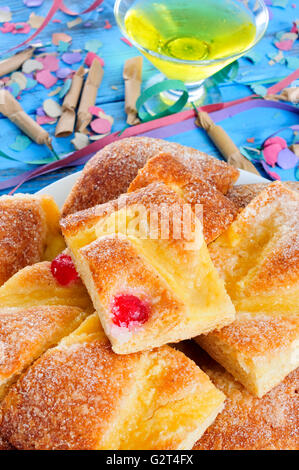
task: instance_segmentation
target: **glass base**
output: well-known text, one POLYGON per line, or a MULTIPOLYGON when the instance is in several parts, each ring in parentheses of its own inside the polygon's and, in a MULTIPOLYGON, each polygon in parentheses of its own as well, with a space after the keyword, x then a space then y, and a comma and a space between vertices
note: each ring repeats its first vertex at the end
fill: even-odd
MULTIPOLYGON (((197 107, 220 102, 221 100, 221 94, 219 88, 213 83, 211 79, 207 79, 191 84, 185 84, 189 94, 189 98, 184 108, 185 110, 193 108, 191 107, 193 102, 197 107)), ((146 111, 151 115, 155 115, 162 112, 177 101, 183 93, 178 90, 167 90, 147 100, 144 106, 146 111)), ((145 89, 146 89, 154 85, 167 79, 163 74, 159 73, 152 76, 145 84, 145 89)))

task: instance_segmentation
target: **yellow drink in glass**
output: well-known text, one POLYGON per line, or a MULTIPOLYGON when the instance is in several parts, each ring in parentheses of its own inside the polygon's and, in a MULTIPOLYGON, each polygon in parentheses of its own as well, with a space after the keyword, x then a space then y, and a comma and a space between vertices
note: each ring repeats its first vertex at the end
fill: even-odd
POLYGON ((128 36, 144 48, 142 52, 165 76, 171 79, 179 79, 186 83, 195 83, 212 75, 234 60, 252 45, 256 36, 256 28, 252 14, 240 1, 232 0, 136 0, 128 10, 124 19, 124 25, 128 36), (191 62, 193 61, 202 61, 201 68, 191 62), (155 54, 145 53, 146 48, 155 54))

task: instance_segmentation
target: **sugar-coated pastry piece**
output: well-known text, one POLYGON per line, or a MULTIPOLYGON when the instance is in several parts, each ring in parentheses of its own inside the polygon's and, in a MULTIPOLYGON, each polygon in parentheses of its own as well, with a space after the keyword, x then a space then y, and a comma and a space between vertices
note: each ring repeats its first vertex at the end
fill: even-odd
POLYGON ((90 299, 81 281, 78 279, 67 286, 62 286, 56 281, 51 272, 51 263, 46 261, 25 268, 14 275, 0 288, 0 400, 5 396, 9 387, 28 366, 48 348, 58 343, 60 339, 67 335, 76 328, 92 310, 90 299))
POLYGON ((11 196, 0 196, 0 285, 19 270, 26 266, 45 260, 51 260, 66 247, 60 232, 59 223, 60 214, 57 206, 53 199, 49 196, 36 196, 21 194, 11 196))
POLYGON ((299 382, 299 368, 292 372, 278 385, 261 398, 254 397, 220 365, 212 359, 194 343, 188 342, 182 350, 187 356, 192 358, 196 363, 210 378, 216 387, 222 391, 226 397, 225 406, 222 412, 217 415, 216 419, 192 449, 196 450, 299 450, 299 416, 298 412, 299 404, 298 388, 299 382))
POLYGON ((61 221, 62 230, 78 271, 90 294, 105 331, 116 353, 125 354, 148 349, 195 336, 201 332, 207 332, 231 323, 234 319, 234 308, 212 263, 203 237, 201 224, 189 207, 186 213, 190 218, 185 218, 183 201, 178 194, 162 183, 155 183, 135 192, 124 195, 115 201, 71 215, 61 221))
POLYGON ((182 353, 167 346, 149 351, 123 356, 114 353, 100 325, 99 317, 95 314, 88 317, 82 325, 68 337, 64 338, 58 346, 48 351, 35 362, 10 390, 2 404, 2 420, 0 412, 0 431, 4 438, 18 449, 85 449, 89 450, 98 449, 126 450, 147 449, 190 449, 214 420, 216 416, 223 408, 224 396, 195 364, 182 353))
POLYGON ((262 192, 244 209, 226 232, 210 245, 211 256, 225 283, 227 290, 236 308, 237 316, 235 322, 219 331, 215 331, 205 336, 200 336, 197 340, 202 347, 231 373, 252 393, 260 397, 282 381, 290 372, 299 366, 299 205, 299 194, 277 182, 270 185, 262 192))
POLYGON ((161 154, 149 159, 144 167, 138 171, 138 174, 129 187, 128 192, 135 191, 148 185, 155 182, 163 182, 174 190, 178 192, 185 202, 190 204, 194 207, 196 205, 202 205, 203 225, 203 229, 205 240, 208 245, 211 242, 227 229, 234 219, 237 214, 236 206, 210 183, 202 180, 186 165, 176 157, 170 154, 161 154))
POLYGON ((162 152, 169 153, 178 158, 195 174, 202 179, 211 183, 221 192, 226 193, 238 179, 239 171, 226 163, 195 149, 178 144, 158 139, 145 137, 131 137, 109 144, 95 155, 86 165, 82 173, 65 202, 62 212, 63 216, 100 204, 105 203, 118 197, 127 191, 130 184, 137 175, 138 170, 144 166, 149 158, 153 157, 162 152))
MULTIPOLYGON (((259 183, 255 184, 249 184, 235 185, 228 191, 227 196, 236 207, 240 210, 244 208, 261 192, 271 183, 259 183)), ((286 186, 290 189, 299 191, 299 182, 283 182, 282 184, 286 186)))

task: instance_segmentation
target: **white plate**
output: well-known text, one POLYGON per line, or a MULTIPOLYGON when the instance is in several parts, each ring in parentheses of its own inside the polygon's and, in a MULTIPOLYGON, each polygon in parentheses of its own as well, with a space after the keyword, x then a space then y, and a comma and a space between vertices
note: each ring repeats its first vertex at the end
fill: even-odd
MULTIPOLYGON (((60 208, 64 205, 63 204, 71 190, 74 184, 82 172, 81 171, 63 178, 47 186, 38 192, 37 194, 47 194, 53 196, 53 197, 60 208)), ((248 184, 268 182, 270 181, 262 177, 246 171, 240 169, 240 176, 236 184, 248 184)))

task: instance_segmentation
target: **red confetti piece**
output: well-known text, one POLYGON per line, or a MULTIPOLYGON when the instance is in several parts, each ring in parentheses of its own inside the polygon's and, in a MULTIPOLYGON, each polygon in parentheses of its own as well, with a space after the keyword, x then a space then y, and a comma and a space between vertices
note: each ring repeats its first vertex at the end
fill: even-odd
POLYGON ((98 60, 103 68, 105 64, 103 59, 93 52, 88 52, 88 54, 86 56, 84 63, 89 67, 91 66, 94 60, 98 60))
POLYGON ((253 136, 252 138, 248 138, 246 139, 248 143, 254 143, 255 139, 253 136))
POLYGON ((133 47, 133 46, 130 41, 126 38, 125 37, 121 37, 120 39, 129 46, 132 47, 133 47))
POLYGON ((105 21, 104 29, 111 29, 112 27, 112 26, 107 18, 105 21))

